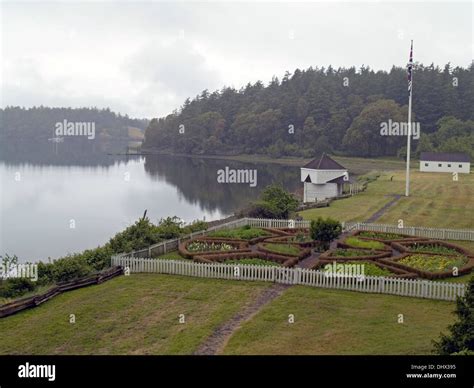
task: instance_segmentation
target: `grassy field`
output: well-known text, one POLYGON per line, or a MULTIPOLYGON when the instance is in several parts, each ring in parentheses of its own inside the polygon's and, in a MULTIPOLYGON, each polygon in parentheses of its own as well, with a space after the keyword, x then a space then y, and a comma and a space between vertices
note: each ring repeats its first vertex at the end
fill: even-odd
POLYGON ((453 313, 454 303, 382 295, 364 294, 355 292, 328 290, 300 286, 296 286, 289 289, 282 295, 264 308, 251 320, 246 323, 232 336, 224 350, 224 354, 351 354, 376 355, 399 354, 407 355, 418 354, 430 354, 433 348, 430 339, 437 339, 439 335, 454 319, 453 313), (288 323, 288 314, 294 314, 295 320, 293 324, 288 323), (398 314, 403 314, 404 324, 398 323, 398 314))
MULTIPOLYGON (((411 194, 409 198, 402 196, 377 222, 379 223, 396 224, 400 218, 406 226, 422 226, 444 228, 472 229, 474 225, 474 174, 460 174, 457 182, 452 180, 451 174, 411 172, 411 194)), ((393 171, 389 173, 383 173, 377 181, 370 183, 366 191, 351 198, 334 201, 329 208, 310 209, 299 213, 306 219, 314 219, 320 216, 326 217, 330 216, 341 221, 364 221, 381 208, 393 198, 392 194, 404 194, 405 180, 405 175, 403 171, 393 171)))
MULTIPOLYGON (((214 329, 240 311, 266 287, 271 285, 253 282, 224 281, 151 274, 136 274, 117 278, 103 284, 69 292, 59 296, 39 307, 0 320, 0 354, 191 354, 214 329), (186 314, 186 324, 178 324, 178 314, 186 314), (69 324, 69 314, 76 314, 76 324, 69 324)), ((227 354, 429 354, 432 348, 430 340, 437 337, 454 319, 454 303, 295 286, 286 291, 235 332, 225 349, 227 354), (287 323, 288 314, 294 314, 296 321, 291 325, 287 323), (404 324, 397 323, 398 314, 404 314, 404 324)))
POLYGON ((151 274, 135 274, 114 279, 103 284, 65 293, 38 307, 0 320, 0 354, 191 354, 202 340, 208 337, 217 326, 238 312, 262 290, 270 285, 252 282, 233 282, 151 274), (185 314, 186 324, 179 324, 178 319, 179 314, 185 314), (76 314, 76 324, 69 323, 70 314, 76 314))
MULTIPOLYGON (((411 181, 412 188, 410 197, 403 197, 378 221, 382 223, 395 223, 399 219, 403 219, 405 224, 427 226, 427 227, 470 229, 474 228, 474 174, 460 174, 457 182, 453 180, 451 174, 444 174, 413 172, 411 181)), ((398 187, 398 192, 403 191, 404 184, 404 174, 397 171, 394 175, 394 182, 398 187)))
POLYGON ((369 184, 367 190, 350 198, 333 201, 329 207, 312 209, 299 212, 302 217, 306 219, 315 219, 320 216, 323 217, 331 217, 341 221, 363 221, 393 199, 389 194, 396 193, 396 184, 389 179, 394 174, 382 174, 376 181, 369 184))
MULTIPOLYGON (((337 156, 331 155, 332 158, 350 170, 354 174, 359 175, 367 173, 374 170, 381 171, 403 170, 405 165, 404 161, 400 159, 384 157, 385 158, 373 158, 369 159, 356 157, 337 156)), ((300 167, 310 162, 314 158, 288 157, 275 158, 267 155, 244 154, 232 156, 230 155, 198 155, 176 154, 172 156, 180 157, 183 156, 204 159, 219 159, 253 163, 262 163, 267 164, 269 163, 300 167)), ((147 150, 146 152, 161 155, 170 155, 170 152, 164 152, 147 150)))

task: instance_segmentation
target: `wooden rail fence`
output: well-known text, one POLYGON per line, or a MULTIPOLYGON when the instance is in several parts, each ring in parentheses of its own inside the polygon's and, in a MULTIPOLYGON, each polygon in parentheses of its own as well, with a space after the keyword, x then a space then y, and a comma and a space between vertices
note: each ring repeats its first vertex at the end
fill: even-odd
POLYGON ((95 284, 100 284, 110 279, 123 274, 123 267, 112 267, 100 273, 73 280, 72 281, 59 283, 55 286, 42 294, 20 299, 7 304, 2 305, 0 308, 0 318, 8 316, 27 309, 35 307, 43 303, 64 292, 71 290, 76 289, 95 284))

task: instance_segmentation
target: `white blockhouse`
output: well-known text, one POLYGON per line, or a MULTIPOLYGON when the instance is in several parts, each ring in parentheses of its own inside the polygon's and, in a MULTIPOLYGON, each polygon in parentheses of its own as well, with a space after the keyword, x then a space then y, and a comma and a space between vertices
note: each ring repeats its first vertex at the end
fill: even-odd
POLYGON ((310 202, 314 202, 330 198, 341 196, 343 193, 343 184, 349 182, 349 177, 348 170, 327 155, 323 153, 321 157, 316 158, 301 168, 301 181, 304 185, 304 191, 303 200, 305 203, 310 202))

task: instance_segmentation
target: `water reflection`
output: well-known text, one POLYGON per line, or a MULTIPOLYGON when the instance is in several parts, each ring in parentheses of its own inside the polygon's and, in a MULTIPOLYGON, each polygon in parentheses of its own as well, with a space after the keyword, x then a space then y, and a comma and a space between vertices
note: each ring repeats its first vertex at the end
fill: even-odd
POLYGON ((258 164, 212 159, 149 155, 145 157, 120 157, 112 155, 99 148, 93 149, 62 144, 56 155, 50 143, 47 151, 42 146, 18 149, 11 148, 4 152, 0 152, 0 253, 17 254, 21 260, 34 260, 52 258, 98 246, 141 216, 146 208, 152 220, 175 215, 187 221, 205 218, 209 220, 222 218, 247 205, 250 201, 255 200, 266 185, 278 182, 293 192, 299 185, 299 168, 268 164, 258 164), (258 174, 257 187, 251 187, 247 184, 217 183, 217 171, 226 167, 233 169, 256 169, 258 174), (76 229, 69 228, 71 218, 75 220, 76 229))
POLYGON ((224 213, 228 214, 247 206, 250 201, 257 199, 263 188, 272 183, 279 183, 289 190, 294 192, 300 184, 299 179, 299 169, 295 167, 290 167, 273 164, 259 164, 216 159, 195 158, 147 155, 145 159, 145 171, 156 181, 164 181, 177 187, 180 196, 190 203, 198 203, 207 210, 213 211, 218 210, 224 213), (244 183, 217 183, 217 171, 226 167, 233 169, 255 169, 257 173, 257 187, 252 187, 244 183))

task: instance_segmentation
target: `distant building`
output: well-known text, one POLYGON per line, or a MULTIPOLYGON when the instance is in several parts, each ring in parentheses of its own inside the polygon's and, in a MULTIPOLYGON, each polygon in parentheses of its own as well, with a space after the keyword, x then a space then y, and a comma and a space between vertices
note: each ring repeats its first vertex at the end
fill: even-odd
POLYGON ((341 196, 343 193, 343 189, 344 183, 349 183, 349 177, 348 170, 324 153, 321 156, 313 160, 301 168, 301 180, 304 184, 304 189, 303 202, 314 202, 330 198, 341 196))
POLYGON ((470 173, 470 155, 463 153, 448 153, 426 152, 422 152, 420 155, 420 172, 445 172, 450 173, 454 172, 463 173, 470 173))

